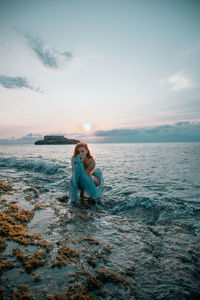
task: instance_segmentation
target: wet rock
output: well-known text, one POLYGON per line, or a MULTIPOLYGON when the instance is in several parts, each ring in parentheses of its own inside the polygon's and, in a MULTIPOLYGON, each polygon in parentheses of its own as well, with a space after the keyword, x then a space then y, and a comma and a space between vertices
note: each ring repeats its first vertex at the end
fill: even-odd
POLYGON ((98 262, 98 260, 94 257, 90 255, 87 257, 87 260, 88 264, 92 266, 93 268, 96 267, 96 266, 98 262))
POLYGON ((42 276, 40 275, 36 275, 34 278, 35 283, 36 282, 39 282, 43 280, 42 276))
POLYGON ((58 201, 65 203, 69 200, 69 196, 68 195, 64 195, 62 196, 57 198, 58 201))

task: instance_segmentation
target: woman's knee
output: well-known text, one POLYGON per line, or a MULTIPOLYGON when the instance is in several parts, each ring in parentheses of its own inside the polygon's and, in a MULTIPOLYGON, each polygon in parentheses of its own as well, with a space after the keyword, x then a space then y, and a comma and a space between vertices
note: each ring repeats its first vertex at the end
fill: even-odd
POLYGON ((100 181, 96 176, 92 175, 92 178, 96 186, 98 186, 100 183, 100 181))

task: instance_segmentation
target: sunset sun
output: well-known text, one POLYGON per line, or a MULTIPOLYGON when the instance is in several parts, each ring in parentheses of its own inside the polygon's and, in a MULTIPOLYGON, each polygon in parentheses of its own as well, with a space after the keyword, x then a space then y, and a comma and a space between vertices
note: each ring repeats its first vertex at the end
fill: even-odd
POLYGON ((86 131, 90 131, 92 128, 92 124, 90 123, 85 123, 83 124, 82 125, 82 126, 85 132, 86 131))

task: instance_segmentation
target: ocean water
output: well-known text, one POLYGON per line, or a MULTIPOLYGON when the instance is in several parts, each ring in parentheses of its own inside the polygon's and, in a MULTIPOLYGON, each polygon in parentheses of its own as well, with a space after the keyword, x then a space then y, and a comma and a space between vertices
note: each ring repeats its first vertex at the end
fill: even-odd
MULTIPOLYGON (((92 220, 83 229, 78 221, 68 226, 68 235, 73 236, 87 234, 107 245, 111 248, 112 252, 108 254, 107 261, 98 265, 109 267, 128 276, 136 282, 136 299, 197 299, 200 294, 200 265, 199 261, 200 247, 200 143, 147 143, 143 144, 88 144, 96 162, 96 166, 102 170, 104 179, 103 196, 98 208, 93 207, 87 209, 87 213, 92 214, 92 220), (132 267, 132 272, 127 272, 132 267)), ((70 199, 60 205, 59 198, 69 194, 69 183, 71 176, 71 157, 73 153, 74 145, 44 145, 40 146, 30 145, 0 145, 0 180, 6 180, 14 185, 17 190, 15 196, 18 202, 24 208, 30 209, 32 204, 26 200, 25 196, 32 189, 32 194, 37 190, 38 196, 34 201, 49 207, 46 211, 38 214, 29 226, 30 232, 37 232, 45 235, 51 224, 53 216, 51 208, 56 205, 62 213, 63 220, 71 213, 70 199)), ((65 237, 65 232, 56 226, 52 242, 65 237)), ((123 290, 118 298, 114 294, 109 296, 114 299, 128 299, 123 290)), ((10 283, 14 285, 11 274, 10 283)), ((57 288, 54 277, 54 289, 57 288)), ((100 295, 96 298, 101 299, 100 295)))
MULTIPOLYGON (((102 170, 104 177, 104 185, 102 203, 104 209, 116 214, 121 214, 129 216, 136 216, 146 223, 151 224, 161 224, 165 222, 174 222, 184 219, 184 222, 188 221, 188 227, 193 228, 194 234, 199 234, 199 223, 195 221, 195 215, 200 209, 200 143, 155 143, 153 144, 93 144, 89 145, 96 162, 96 166, 102 170)), ((51 193, 53 198, 57 198, 57 196, 68 194, 69 182, 71 175, 71 157, 73 153, 74 145, 60 146, 11 145, 7 146, 0 145, 0 159, 1 177, 11 178, 17 181, 26 180, 31 182, 32 186, 40 190, 41 194, 46 192, 51 193)))

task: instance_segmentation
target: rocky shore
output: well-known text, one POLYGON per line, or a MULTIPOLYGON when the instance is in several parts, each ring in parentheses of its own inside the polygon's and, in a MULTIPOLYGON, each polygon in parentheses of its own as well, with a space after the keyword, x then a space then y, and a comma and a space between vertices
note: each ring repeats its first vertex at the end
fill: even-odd
POLYGON ((40 204, 38 200, 39 195, 37 191, 27 187, 25 194, 25 201, 29 202, 30 209, 24 209, 22 204, 18 202, 16 188, 5 182, 0 182, 0 249, 1 253, 0 260, 0 270, 2 286, 0 290, 1 299, 72 299, 103 299, 111 297, 118 294, 120 300, 126 295, 127 299, 135 299, 135 282, 123 274, 118 272, 111 267, 106 266, 107 258, 112 251, 108 244, 96 239, 88 232, 73 232, 74 227, 80 230, 89 226, 94 217, 98 217, 98 212, 94 215, 94 210, 88 210, 87 202, 78 208, 72 208, 66 213, 64 204, 59 201, 55 205, 50 208, 51 212, 48 212, 49 208, 48 205, 40 204), (38 224, 40 221, 40 217, 46 210, 47 216, 51 215, 46 224, 43 219, 42 230, 38 224))
POLYGON ((53 199, 48 198, 26 181, 13 183, 8 180, 0 182, 0 270, 1 282, 0 295, 1 299, 46 299, 50 300, 117 299, 125 300, 169 299, 197 300, 200 295, 199 290, 200 269, 199 258, 199 239, 192 237, 187 230, 177 225, 170 226, 172 227, 147 225, 137 219, 114 215, 110 214, 99 207, 94 206, 89 203, 86 197, 78 207, 72 207, 68 201, 68 197, 53 199))

